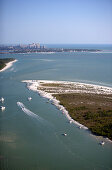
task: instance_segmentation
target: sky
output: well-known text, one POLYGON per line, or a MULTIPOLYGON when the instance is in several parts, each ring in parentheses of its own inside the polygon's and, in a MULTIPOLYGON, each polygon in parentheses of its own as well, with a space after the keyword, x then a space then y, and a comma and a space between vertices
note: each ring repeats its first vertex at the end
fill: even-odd
POLYGON ((38 42, 42 44, 112 44, 112 0, 0 0, 0 40, 0 44, 23 44, 36 43, 38 42))

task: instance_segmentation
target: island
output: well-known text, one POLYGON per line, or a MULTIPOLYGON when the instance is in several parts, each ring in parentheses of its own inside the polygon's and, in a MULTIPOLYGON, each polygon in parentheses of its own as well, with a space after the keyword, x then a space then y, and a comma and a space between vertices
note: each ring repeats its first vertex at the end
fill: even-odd
POLYGON ((0 72, 1 72, 7 69, 12 66, 13 63, 17 61, 16 59, 12 58, 0 58, 0 72))
POLYGON ((48 99, 48 103, 54 104, 62 113, 66 115, 69 121, 69 123, 75 123, 80 128, 89 129, 93 134, 109 138, 111 141, 112 139, 112 88, 103 86, 75 82, 61 81, 57 81, 37 80, 25 80, 21 82, 23 82, 27 84, 27 88, 34 91, 38 92, 38 94, 48 99))

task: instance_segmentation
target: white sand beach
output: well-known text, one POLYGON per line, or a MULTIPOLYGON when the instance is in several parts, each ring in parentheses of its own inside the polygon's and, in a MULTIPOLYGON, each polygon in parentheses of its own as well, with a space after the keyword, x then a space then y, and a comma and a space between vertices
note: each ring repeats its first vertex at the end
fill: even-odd
POLYGON ((0 71, 1 72, 5 71, 6 70, 12 66, 13 64, 14 63, 18 61, 19 60, 16 60, 6 63, 6 66, 1 70, 0 71))

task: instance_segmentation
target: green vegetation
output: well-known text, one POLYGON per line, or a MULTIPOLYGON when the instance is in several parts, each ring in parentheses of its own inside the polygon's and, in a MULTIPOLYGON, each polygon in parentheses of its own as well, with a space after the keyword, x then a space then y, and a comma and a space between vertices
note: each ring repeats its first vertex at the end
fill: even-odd
POLYGON ((1 70, 6 66, 6 62, 7 63, 14 60, 14 58, 3 58, 1 59, 0 60, 0 70, 1 70))
POLYGON ((52 83, 42 83, 42 86, 53 87, 64 87, 65 85, 64 84, 52 83))
POLYGON ((60 104, 64 106, 68 111, 71 117, 75 120, 79 122, 89 128, 92 132, 93 133, 97 135, 101 135, 110 138, 112 141, 112 95, 101 94, 97 94, 83 93, 84 94, 78 93, 73 93, 69 94, 56 94, 52 95, 55 96, 60 102, 60 104))
POLYGON ((105 93, 105 89, 102 88, 96 89, 92 86, 86 85, 86 84, 82 86, 83 85, 78 84, 66 83, 59 82, 61 83, 53 82, 49 83, 45 82, 41 82, 40 84, 40 88, 39 86, 38 89, 49 93, 52 93, 54 97, 56 97, 60 102, 60 104, 64 106, 69 113, 72 118, 82 124, 89 128, 93 134, 100 135, 110 138, 112 141, 112 94, 105 93))

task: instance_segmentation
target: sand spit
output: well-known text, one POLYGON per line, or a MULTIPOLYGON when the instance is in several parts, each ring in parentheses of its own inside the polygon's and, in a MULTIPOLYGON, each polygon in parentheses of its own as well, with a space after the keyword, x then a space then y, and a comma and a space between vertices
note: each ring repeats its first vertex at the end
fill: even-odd
POLYGON ((0 71, 1 72, 5 71, 6 70, 12 66, 13 64, 14 63, 18 61, 19 60, 16 60, 6 63, 6 66, 1 70, 0 71))
POLYGON ((64 114, 65 114, 69 121, 74 123, 78 125, 81 128, 88 129, 88 128, 81 124, 71 118, 67 110, 61 105, 60 106, 60 101, 58 101, 54 96, 53 98, 53 94, 60 94, 77 93, 86 93, 103 94, 112 94, 112 88, 96 85, 87 84, 83 83, 74 82, 64 81, 57 81, 39 80, 25 80, 21 82, 27 83, 26 84, 28 89, 39 93, 39 95, 46 98, 60 110, 64 114), (53 87, 52 85, 53 83, 53 87))

